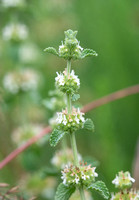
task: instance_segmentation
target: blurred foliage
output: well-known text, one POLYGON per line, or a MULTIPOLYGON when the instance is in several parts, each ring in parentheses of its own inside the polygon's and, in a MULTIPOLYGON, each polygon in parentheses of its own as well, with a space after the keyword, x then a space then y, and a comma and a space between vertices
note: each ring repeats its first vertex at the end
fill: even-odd
MULTIPOLYGON (((135 0, 112 1, 108 0, 79 1, 67 0, 26 0, 21 6, 7 7, 3 6, 4 0, 0 2, 0 30, 1 34, 0 43, 0 57, 1 61, 0 68, 0 160, 10 153, 16 146, 12 138, 13 132, 19 127, 23 127, 30 124, 48 124, 49 119, 60 104, 55 104, 55 110, 50 110, 50 96, 55 96, 57 95, 50 95, 49 91, 54 89, 54 78, 56 75, 56 71, 62 71, 66 63, 62 60, 51 55, 47 55, 43 50, 50 45, 56 48, 60 45, 63 38, 63 32, 68 29, 78 30, 78 38, 81 42, 81 46, 95 49, 98 53, 98 57, 93 59, 89 58, 79 62, 72 62, 75 70, 81 80, 80 99, 82 105, 103 96, 115 91, 138 83, 139 77, 139 58, 138 54, 139 50, 139 2, 135 0), (4 78, 8 73, 18 72, 23 69, 33 69, 39 78, 36 89, 25 91, 21 90, 16 93, 11 93, 4 86, 4 78), (16 35, 9 40, 4 40, 3 33, 4 28, 10 23, 19 24, 24 24, 27 29, 27 37, 22 39, 16 35)), ((138 107, 139 97, 137 94, 132 96, 110 103, 94 110, 86 114, 87 117, 93 118, 95 126, 95 134, 84 132, 77 134, 77 141, 79 150, 83 157, 88 156, 95 157, 100 163, 97 172, 111 190, 113 191, 111 181, 117 172, 121 170, 133 171, 132 165, 135 152, 138 135, 138 107)), ((12 185, 16 185, 27 173, 33 173, 44 167, 49 166, 50 160, 55 150, 51 148, 46 139, 41 146, 34 145, 0 171, 0 181, 7 182, 12 185)), ((43 191, 43 195, 38 199, 51 199, 45 196, 43 191)))

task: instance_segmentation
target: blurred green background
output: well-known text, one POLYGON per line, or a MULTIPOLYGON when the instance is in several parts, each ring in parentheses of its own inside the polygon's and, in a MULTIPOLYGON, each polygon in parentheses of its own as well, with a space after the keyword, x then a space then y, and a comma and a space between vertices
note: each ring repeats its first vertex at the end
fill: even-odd
MULTIPOLYGON (((96 99, 113 92, 139 83, 139 1, 135 0, 118 0, 114 1, 106 0, 79 1, 75 0, 29 0, 20 6, 8 7, 4 6, 2 0, 0 7, 0 29, 1 33, 0 44, 0 101, 1 105, 0 110, 0 160, 10 153, 16 146, 10 137, 16 128, 27 123, 31 123, 47 125, 51 113, 43 105, 43 100, 48 98, 48 91, 54 89, 54 79, 56 75, 56 71, 62 71, 66 65, 65 61, 56 57, 47 54, 42 50, 49 46, 53 46, 57 49, 64 37, 64 31, 68 29, 78 30, 77 37, 82 47, 95 49, 99 56, 94 58, 86 58, 85 60, 73 62, 72 65, 81 80, 80 96, 81 94, 80 103, 83 105, 96 99), (39 78, 39 84, 38 89, 33 92, 21 92, 14 94, 7 92, 3 85, 3 78, 10 72, 29 68, 35 70, 39 78), (5 40, 3 34, 4 27, 11 22, 25 24, 28 30, 28 37, 22 40, 18 38, 15 39, 5 40), (29 44, 36 53, 30 55, 32 59, 25 59, 30 52, 19 53, 19 49, 25 45, 28 47, 29 44)), ((84 132, 77 134, 77 141, 79 152, 84 156, 89 155, 94 157, 101 163, 98 168, 99 178, 104 180, 111 192, 114 189, 111 182, 114 178, 116 173, 121 170, 134 172, 133 164, 139 132, 139 95, 136 94, 102 106, 86 114, 86 116, 93 119, 95 126, 95 133, 92 134, 84 132)), ((0 171, 0 182, 6 182, 12 185, 18 184, 18 180, 25 176, 26 172, 26 167, 30 171, 36 170, 48 165, 51 158, 55 150, 47 142, 37 151, 35 159, 30 156, 30 149, 26 151, 26 155, 24 159, 22 155, 15 159, 0 171), (23 161, 21 164, 21 156, 23 161)))

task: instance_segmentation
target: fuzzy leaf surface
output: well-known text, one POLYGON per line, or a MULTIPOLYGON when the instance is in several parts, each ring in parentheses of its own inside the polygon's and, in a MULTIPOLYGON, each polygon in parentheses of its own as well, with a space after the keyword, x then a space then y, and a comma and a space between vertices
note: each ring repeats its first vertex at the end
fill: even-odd
POLYGON ((90 49, 85 49, 82 51, 81 58, 82 59, 89 56, 97 56, 98 55, 94 50, 90 49))
POLYGON ((56 192, 55 199, 56 200, 69 200, 69 199, 71 196, 75 191, 75 187, 69 187, 65 186, 62 182, 58 187, 56 192))
POLYGON ((50 145, 54 147, 57 145, 57 144, 61 139, 64 135, 66 133, 64 131, 56 129, 54 129, 50 137, 50 145))
POLYGON ((58 53, 55 48, 51 47, 49 47, 43 50, 46 52, 57 56, 59 56, 58 53))
POLYGON ((80 97, 80 95, 78 94, 73 94, 72 99, 72 101, 77 101, 80 97))
POLYGON ((84 124, 84 129, 88 130, 89 131, 94 131, 94 124, 92 120, 90 119, 86 119, 85 123, 84 124))
POLYGON ((104 182, 102 181, 98 181, 90 185, 89 189, 90 189, 92 190, 90 191, 95 190, 101 194, 105 199, 108 199, 109 197, 109 192, 104 182))

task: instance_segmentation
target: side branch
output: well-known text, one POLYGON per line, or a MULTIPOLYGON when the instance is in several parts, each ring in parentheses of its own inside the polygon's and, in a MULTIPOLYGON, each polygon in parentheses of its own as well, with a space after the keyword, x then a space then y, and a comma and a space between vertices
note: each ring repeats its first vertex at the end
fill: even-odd
MULTIPOLYGON (((139 93, 139 83, 138 85, 132 86, 128 88, 120 90, 111 94, 94 101, 84 106, 81 110, 83 112, 88 112, 100 106, 116 100, 119 99, 120 99, 133 94, 139 93)), ((46 134, 50 133, 51 132, 51 128, 49 126, 45 128, 44 128, 39 134, 33 137, 29 140, 23 145, 20 147, 19 147, 9 154, 4 160, 0 162, 0 169, 1 169, 10 162, 16 157, 30 146, 36 142, 46 134)))
POLYGON ((1 169, 16 157, 26 149, 30 146, 36 142, 46 134, 50 133, 51 132, 51 128, 49 126, 45 128, 39 133, 39 134, 35 136, 30 139, 24 144, 16 149, 12 152, 1 162, 0 163, 0 169, 1 169))
POLYGON ((120 99, 133 94, 139 93, 139 83, 138 85, 132 86, 128 88, 120 90, 109 95, 103 97, 88 104, 84 106, 81 110, 83 112, 88 112, 98 107, 113 101, 120 99))

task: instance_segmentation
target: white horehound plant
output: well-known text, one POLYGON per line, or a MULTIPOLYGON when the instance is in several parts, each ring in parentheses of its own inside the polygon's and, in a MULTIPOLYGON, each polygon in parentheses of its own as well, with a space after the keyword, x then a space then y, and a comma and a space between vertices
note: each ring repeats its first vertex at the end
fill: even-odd
POLYGON ((55 200, 68 200, 75 191, 77 189, 79 189, 81 198, 83 200, 85 200, 84 189, 89 191, 95 190, 99 192, 105 199, 109 199, 109 193, 107 188, 104 182, 100 181, 95 181, 95 177, 99 176, 95 171, 95 167, 91 167, 91 165, 87 165, 87 163, 79 163, 78 156, 75 134, 76 131, 83 128, 90 131, 94 130, 94 125, 91 119, 85 119, 84 115, 78 107, 77 109, 72 106, 72 102, 78 100, 80 96, 77 92, 80 87, 80 81, 78 77, 72 69, 71 71, 71 60, 82 59, 89 56, 97 56, 97 54, 94 50, 88 49, 84 49, 79 45, 79 41, 76 39, 77 31, 67 30, 65 33, 65 39, 59 47, 58 52, 55 48, 51 47, 46 48, 45 51, 55 55, 66 60, 67 60, 67 68, 61 73, 57 72, 57 76, 55 79, 55 84, 58 89, 66 95, 67 102, 66 103, 66 108, 61 111, 63 112, 58 112, 56 122, 57 126, 53 131, 50 137, 50 145, 55 147, 60 140, 67 134, 70 134, 71 144, 74 158, 74 162, 71 166, 66 166, 62 171, 62 177, 63 182, 58 186, 57 191, 55 196, 55 200))

